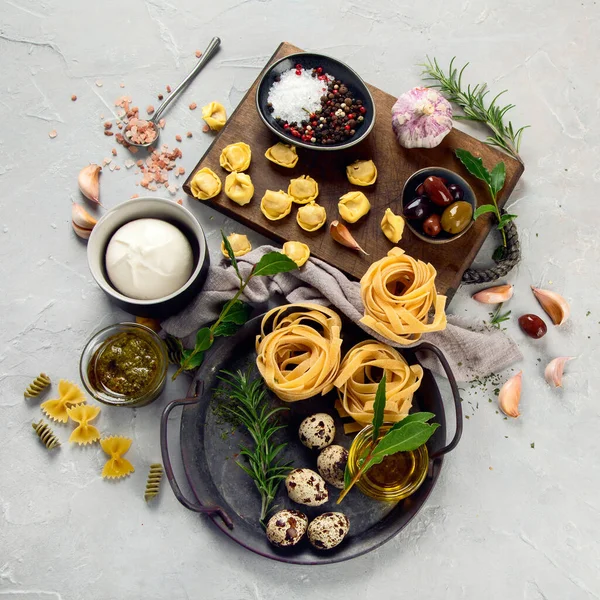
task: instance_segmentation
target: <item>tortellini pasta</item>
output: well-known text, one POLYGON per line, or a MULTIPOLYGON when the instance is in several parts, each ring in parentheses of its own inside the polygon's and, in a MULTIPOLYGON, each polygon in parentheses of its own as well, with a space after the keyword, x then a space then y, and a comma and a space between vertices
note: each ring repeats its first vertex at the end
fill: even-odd
MULTIPOLYGON (((234 255, 237 258, 249 253, 253 248, 247 236, 242 234, 232 233, 227 237, 234 255)), ((221 252, 226 258, 230 258, 223 241, 221 243, 221 252)))
POLYGON ((377 168, 372 160, 358 160, 346 167, 346 172, 348 180, 353 184, 359 186, 368 186, 374 184, 377 178, 377 168))
POLYGON ((371 205, 367 197, 363 192, 353 191, 342 196, 338 204, 338 209, 341 216, 346 222, 354 223, 367 214, 371 210, 371 205))
POLYGON ((317 230, 325 224, 327 217, 325 208, 313 201, 311 201, 298 209, 296 219, 299 226, 306 231, 312 232, 317 230))
POLYGON ((267 190, 266 191, 261 201, 260 209, 266 218, 273 221, 281 219, 288 215, 291 211, 293 202, 292 197, 281 190, 277 191, 267 190))
POLYGON ((276 164, 288 168, 292 168, 297 164, 298 160, 297 151, 295 147, 278 142, 278 143, 268 149, 265 153, 265 157, 276 164))
POLYGON ((227 116, 224 106, 217 102, 212 102, 202 108, 202 117, 210 128, 211 130, 218 131, 222 129, 226 122, 227 116))
POLYGON ((225 195, 233 201, 242 206, 243 206, 249 203, 254 193, 254 188, 250 176, 246 174, 234 171, 226 177, 225 184, 225 195))
POLYGON ((305 175, 291 180, 288 189, 288 194, 293 197, 293 202, 300 204, 306 204, 315 200, 318 195, 319 191, 317 182, 312 177, 305 175))
POLYGON ((242 142, 237 142, 226 146, 222 151, 220 157, 220 164, 222 168, 230 172, 234 171, 241 172, 246 170, 250 166, 251 158, 251 147, 242 142))
POLYGON ((392 212, 390 208, 387 208, 381 222, 381 229, 385 236, 393 243, 398 243, 402 237, 405 224, 404 218, 402 216, 396 215, 392 212))
POLYGON ((306 262, 310 256, 310 250, 307 244, 295 241, 288 241, 283 244, 283 253, 296 263, 298 267, 302 267, 306 262))
POLYGON ((208 168, 201 168, 194 176, 190 184, 191 191, 194 197, 201 200, 206 200, 214 197, 218 195, 222 188, 222 184, 218 175, 208 168))

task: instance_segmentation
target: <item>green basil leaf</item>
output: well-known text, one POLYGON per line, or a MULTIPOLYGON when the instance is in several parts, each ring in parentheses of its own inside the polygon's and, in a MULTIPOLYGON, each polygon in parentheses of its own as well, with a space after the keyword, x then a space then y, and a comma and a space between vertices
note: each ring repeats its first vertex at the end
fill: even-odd
POLYGON ((476 209, 474 213, 473 218, 475 220, 481 216, 481 215, 492 212, 496 213, 496 208, 491 204, 487 204, 480 206, 476 209))
POLYGON ((500 162, 495 165, 490 174, 491 182, 491 191, 494 199, 503 187, 505 182, 506 174, 506 168, 504 162, 500 162))
POLYGON ((396 430, 413 422, 419 422, 424 423, 430 420, 435 417, 435 413, 425 412, 419 412, 410 414, 400 421, 396 423, 391 427, 389 431, 396 430))
POLYGON ((195 352, 200 352, 204 351, 208 349, 212 346, 213 340, 212 334, 210 328, 204 327, 198 331, 196 335, 195 352))
POLYGON ((228 255, 233 267, 241 281, 242 278, 238 266, 236 256, 235 258, 234 252, 228 239, 222 229, 221 231, 222 239, 223 243, 228 255))
POLYGON ((412 422, 396 430, 391 430, 382 438, 373 451, 371 458, 368 463, 367 469, 376 464, 380 463, 386 456, 399 452, 403 452, 415 450, 426 443, 440 425, 436 423, 430 424, 419 422, 412 422))
POLYGON ((233 323, 238 325, 242 325, 248 320, 250 312, 250 306, 247 304, 239 300, 229 300, 224 306, 221 312, 222 315, 227 310, 227 314, 223 317, 222 322, 233 323))
POLYGON ((240 326, 234 322, 222 321, 213 331, 213 337, 227 337, 233 335, 239 330, 240 326))
POLYGON ((503 214, 500 219, 497 227, 498 229, 502 229, 506 224, 510 222, 514 219, 517 218, 517 215, 511 214, 503 214))
POLYGON ((298 267, 296 263, 284 254, 280 252, 271 252, 262 256, 258 263, 254 266, 253 275, 256 276, 265 276, 288 272, 297 269, 298 267))
POLYGON ((373 409, 373 418, 372 423, 373 427, 372 434, 372 440, 374 445, 377 441, 381 425, 383 424, 386 399, 386 375, 384 371, 383 376, 379 383, 376 393, 373 409))
POLYGON ((470 174, 483 181, 491 188, 492 182, 490 173, 485 167, 481 158, 476 157, 466 150, 462 149, 456 149, 455 154, 463 164, 470 174))
POLYGON ((492 256, 492 259, 497 263, 501 261, 505 258, 507 252, 507 248, 505 246, 501 245, 500 244, 495 250, 492 256))
POLYGON ((184 368, 186 371, 195 369, 200 366, 203 361, 204 356, 204 352, 198 352, 193 354, 186 360, 184 368))

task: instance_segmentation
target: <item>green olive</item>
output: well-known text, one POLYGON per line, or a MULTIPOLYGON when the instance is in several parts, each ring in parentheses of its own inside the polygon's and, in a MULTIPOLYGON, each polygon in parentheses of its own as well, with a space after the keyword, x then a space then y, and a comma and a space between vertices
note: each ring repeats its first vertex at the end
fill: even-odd
POLYGON ((451 234, 457 234, 463 231, 470 223, 473 215, 473 209, 470 203, 463 201, 457 201, 446 208, 443 213, 441 219, 441 226, 443 230, 451 234))

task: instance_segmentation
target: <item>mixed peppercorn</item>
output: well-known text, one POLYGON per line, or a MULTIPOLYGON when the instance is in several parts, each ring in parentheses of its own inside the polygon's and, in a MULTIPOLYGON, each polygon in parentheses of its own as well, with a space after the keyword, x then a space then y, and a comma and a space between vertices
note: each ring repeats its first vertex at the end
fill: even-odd
MULTIPOLYGON (((357 130, 363 123, 367 109, 363 104, 362 100, 355 98, 347 86, 340 79, 330 79, 321 66, 312 69, 311 76, 327 83, 326 93, 321 98, 321 108, 307 115, 307 119, 297 122, 289 122, 276 117, 275 122, 290 135, 304 142, 315 144, 328 145, 343 142, 355 135, 357 130)), ((302 75, 303 67, 299 63, 295 67, 296 76, 302 75)), ((274 110, 272 104, 268 102, 267 109, 271 114, 274 110)), ((274 80, 279 82, 279 76, 274 80)))

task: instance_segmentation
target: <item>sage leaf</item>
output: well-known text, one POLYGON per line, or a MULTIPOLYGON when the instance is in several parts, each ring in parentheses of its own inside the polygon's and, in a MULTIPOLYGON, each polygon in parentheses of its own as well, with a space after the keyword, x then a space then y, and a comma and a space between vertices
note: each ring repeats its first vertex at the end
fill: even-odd
POLYGON ((505 182, 506 174, 506 168, 504 162, 500 162, 495 165, 490 174, 491 183, 490 184, 490 189, 492 194, 495 198, 503 187, 505 182))
POLYGON ((367 465, 366 470, 377 464, 381 463, 386 456, 400 452, 406 452, 415 450, 426 443, 440 425, 436 423, 432 424, 427 424, 422 422, 414 421, 398 429, 389 431, 379 442, 373 451, 367 465))
POLYGON ((418 422, 425 423, 435 417, 434 413, 428 412, 418 412, 406 416, 406 417, 392 426, 389 431, 394 431, 413 422, 418 422))
POLYGON ((209 327, 204 327, 197 332, 195 345, 194 352, 200 352, 204 351, 208 349, 212 346, 213 340, 212 332, 209 327))
POLYGON ((255 266, 252 272, 253 276, 268 276, 291 271, 298 268, 297 264, 287 256, 280 252, 269 252, 261 257, 259 261, 255 266))
POLYGON ((481 216, 481 215, 492 212, 495 213, 496 211, 495 207, 491 204, 486 204, 481 206, 480 206, 476 209, 474 213, 473 218, 475 220, 481 216))
POLYGON ((372 443, 375 444, 378 438, 380 429, 384 419, 384 413, 386 401, 386 375, 384 371, 383 376, 379 383, 376 393, 373 409, 373 416, 372 423, 373 427, 372 434, 372 443))
POLYGON ((511 214, 503 214, 500 219, 497 227, 498 229, 502 229, 506 224, 517 218, 517 215, 511 214))
POLYGON ((223 230, 221 230, 222 240, 232 265, 240 281, 242 281, 242 279, 234 252, 228 239, 223 230))
POLYGON ((226 313, 221 322, 233 323, 239 325, 244 324, 248 319, 250 312, 250 306, 239 300, 229 300, 224 306, 220 314, 226 313))
POLYGON ((491 174, 485 167, 481 158, 476 157, 466 150, 462 149, 456 149, 455 154, 463 164, 470 174, 487 183, 491 191, 492 185, 491 174))

